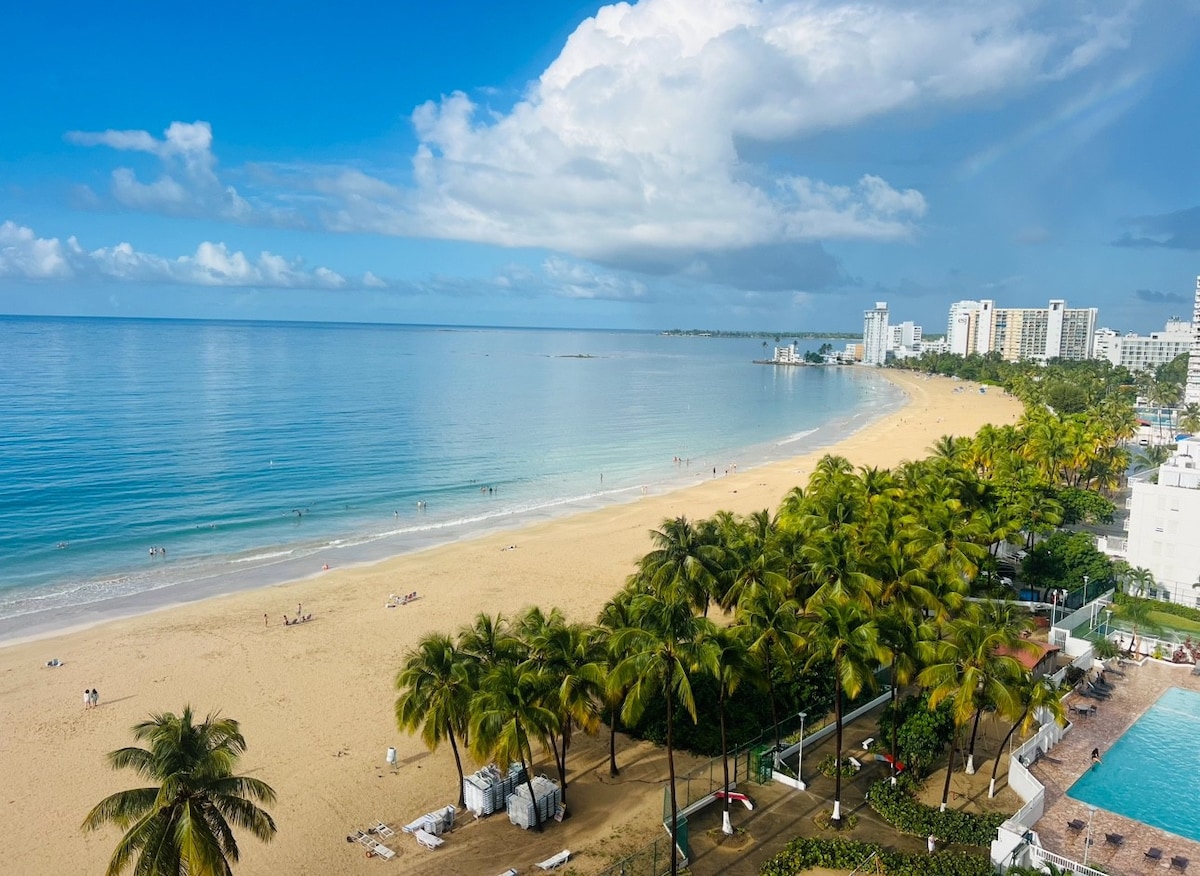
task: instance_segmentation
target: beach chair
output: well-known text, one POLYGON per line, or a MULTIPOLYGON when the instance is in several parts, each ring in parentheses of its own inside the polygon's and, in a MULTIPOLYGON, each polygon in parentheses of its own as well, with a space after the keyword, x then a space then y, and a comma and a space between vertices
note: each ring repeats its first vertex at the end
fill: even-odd
POLYGON ((1122 834, 1105 833, 1105 843, 1114 847, 1119 848, 1124 845, 1124 838, 1122 834))
POLYGON ((395 831, 388 825, 382 822, 378 822, 374 829, 377 835, 384 837, 390 837, 394 835, 395 831))
POLYGON ((1161 859, 1163 854, 1162 850, 1156 847, 1152 847, 1144 852, 1144 860, 1148 862, 1153 862, 1158 863, 1161 859))
POLYGON ((535 865, 540 869, 546 871, 555 869, 568 861, 570 856, 569 850, 565 849, 555 855, 535 865))
POLYGON ((869 751, 876 740, 872 736, 862 741, 861 746, 864 751, 869 751))
POLYGON ((498 875, 500 876, 518 876, 518 871, 514 868, 510 868, 498 875))
POLYGON ((1067 827, 1068 831, 1078 834, 1082 832, 1086 826, 1082 820, 1074 819, 1067 822, 1067 827))
POLYGON ((849 762, 854 766, 855 772, 861 770, 862 764, 859 760, 852 756, 848 757, 849 762))
POLYGON ((1179 856, 1172 856, 1170 863, 1170 870, 1178 870, 1181 872, 1185 871, 1189 862, 1187 858, 1179 856))
POLYGON ((369 850, 373 850, 376 840, 364 831, 356 831, 355 840, 369 850))
POLYGON ((430 850, 436 849, 444 843, 443 839, 422 829, 417 829, 413 834, 419 844, 430 850))
POLYGON ((376 843, 372 848, 372 852, 377 856, 386 860, 390 860, 396 856, 396 852, 388 847, 380 843, 376 843))

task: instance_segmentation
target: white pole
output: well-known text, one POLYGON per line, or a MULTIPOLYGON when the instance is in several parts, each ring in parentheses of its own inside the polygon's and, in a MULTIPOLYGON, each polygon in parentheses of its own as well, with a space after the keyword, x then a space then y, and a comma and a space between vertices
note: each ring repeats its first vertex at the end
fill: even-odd
POLYGON ((798 752, 797 775, 797 783, 799 790, 805 790, 808 788, 802 778, 802 762, 804 750, 804 724, 806 717, 806 712, 801 711, 799 715, 801 721, 800 736, 800 747, 798 752))
POLYGON ((1087 828, 1087 833, 1085 841, 1085 849, 1082 863, 1086 868, 1090 849, 1092 842, 1092 833, 1093 817, 1096 811, 1096 806, 1089 806, 1089 816, 1087 828))

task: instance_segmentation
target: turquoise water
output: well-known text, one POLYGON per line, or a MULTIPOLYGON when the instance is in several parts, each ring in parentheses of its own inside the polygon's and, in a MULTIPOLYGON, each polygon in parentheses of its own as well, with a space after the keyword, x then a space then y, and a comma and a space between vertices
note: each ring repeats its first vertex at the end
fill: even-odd
POLYGON ((1093 767, 1070 787, 1068 796, 1177 835, 1200 842, 1200 808, 1194 798, 1200 783, 1200 693, 1171 687, 1125 733, 1112 747, 1102 753, 1102 764, 1093 767))
POLYGON ((865 369, 760 367, 761 340, 664 337, 652 333, 359 325, 0 317, 0 598, 0 639, 205 596, 314 575, 323 566, 367 562, 477 533, 640 497, 714 476, 830 443, 901 403, 895 387, 865 369))

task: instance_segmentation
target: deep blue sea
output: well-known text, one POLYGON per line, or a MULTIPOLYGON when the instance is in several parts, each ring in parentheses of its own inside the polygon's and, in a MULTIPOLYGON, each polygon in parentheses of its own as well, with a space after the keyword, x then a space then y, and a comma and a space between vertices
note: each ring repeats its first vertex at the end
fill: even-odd
POLYGON ((764 355, 761 341, 620 332, 363 325, 0 317, 0 638, 11 638, 243 588, 308 577, 322 567, 367 562, 450 540, 683 486, 737 464, 740 469, 830 443, 901 404, 899 390, 862 368, 775 368, 752 363, 764 355))

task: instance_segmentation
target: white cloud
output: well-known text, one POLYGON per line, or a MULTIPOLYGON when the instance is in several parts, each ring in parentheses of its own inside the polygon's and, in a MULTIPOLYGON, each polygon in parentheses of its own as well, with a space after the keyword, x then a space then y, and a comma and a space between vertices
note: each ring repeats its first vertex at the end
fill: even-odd
POLYGON ((356 168, 296 168, 246 175, 258 189, 246 196, 218 176, 208 122, 174 123, 158 138, 144 131, 73 132, 72 142, 155 155, 164 166, 160 178, 144 182, 128 167, 114 172, 112 194, 123 205, 181 215, 208 215, 244 223, 299 224, 302 211, 330 230, 451 239, 545 249, 611 265, 654 264, 681 270, 700 256, 838 239, 900 240, 914 237, 928 206, 921 192, 866 165, 843 179, 814 179, 804 171, 803 142, 808 137, 895 113, 989 102, 1097 65, 1126 46, 1130 0, 910 0, 859 2, 827 0, 643 0, 606 6, 576 28, 552 63, 507 112, 481 106, 460 91, 416 107, 411 117, 419 143, 411 159, 411 185, 391 181, 399 172, 368 173, 356 168), (748 155, 769 155, 772 144, 788 144, 789 170, 749 161, 748 155))
POLYGON ((137 251, 127 242, 88 251, 72 236, 65 243, 56 238, 39 238, 31 229, 6 220, 0 227, 0 278, 38 280, 69 278, 84 280, 101 279, 189 286, 319 289, 365 288, 388 288, 389 284, 370 273, 358 280, 349 279, 325 267, 307 268, 301 263, 266 251, 255 258, 238 251, 231 251, 224 243, 202 242, 193 254, 170 258, 137 251))

